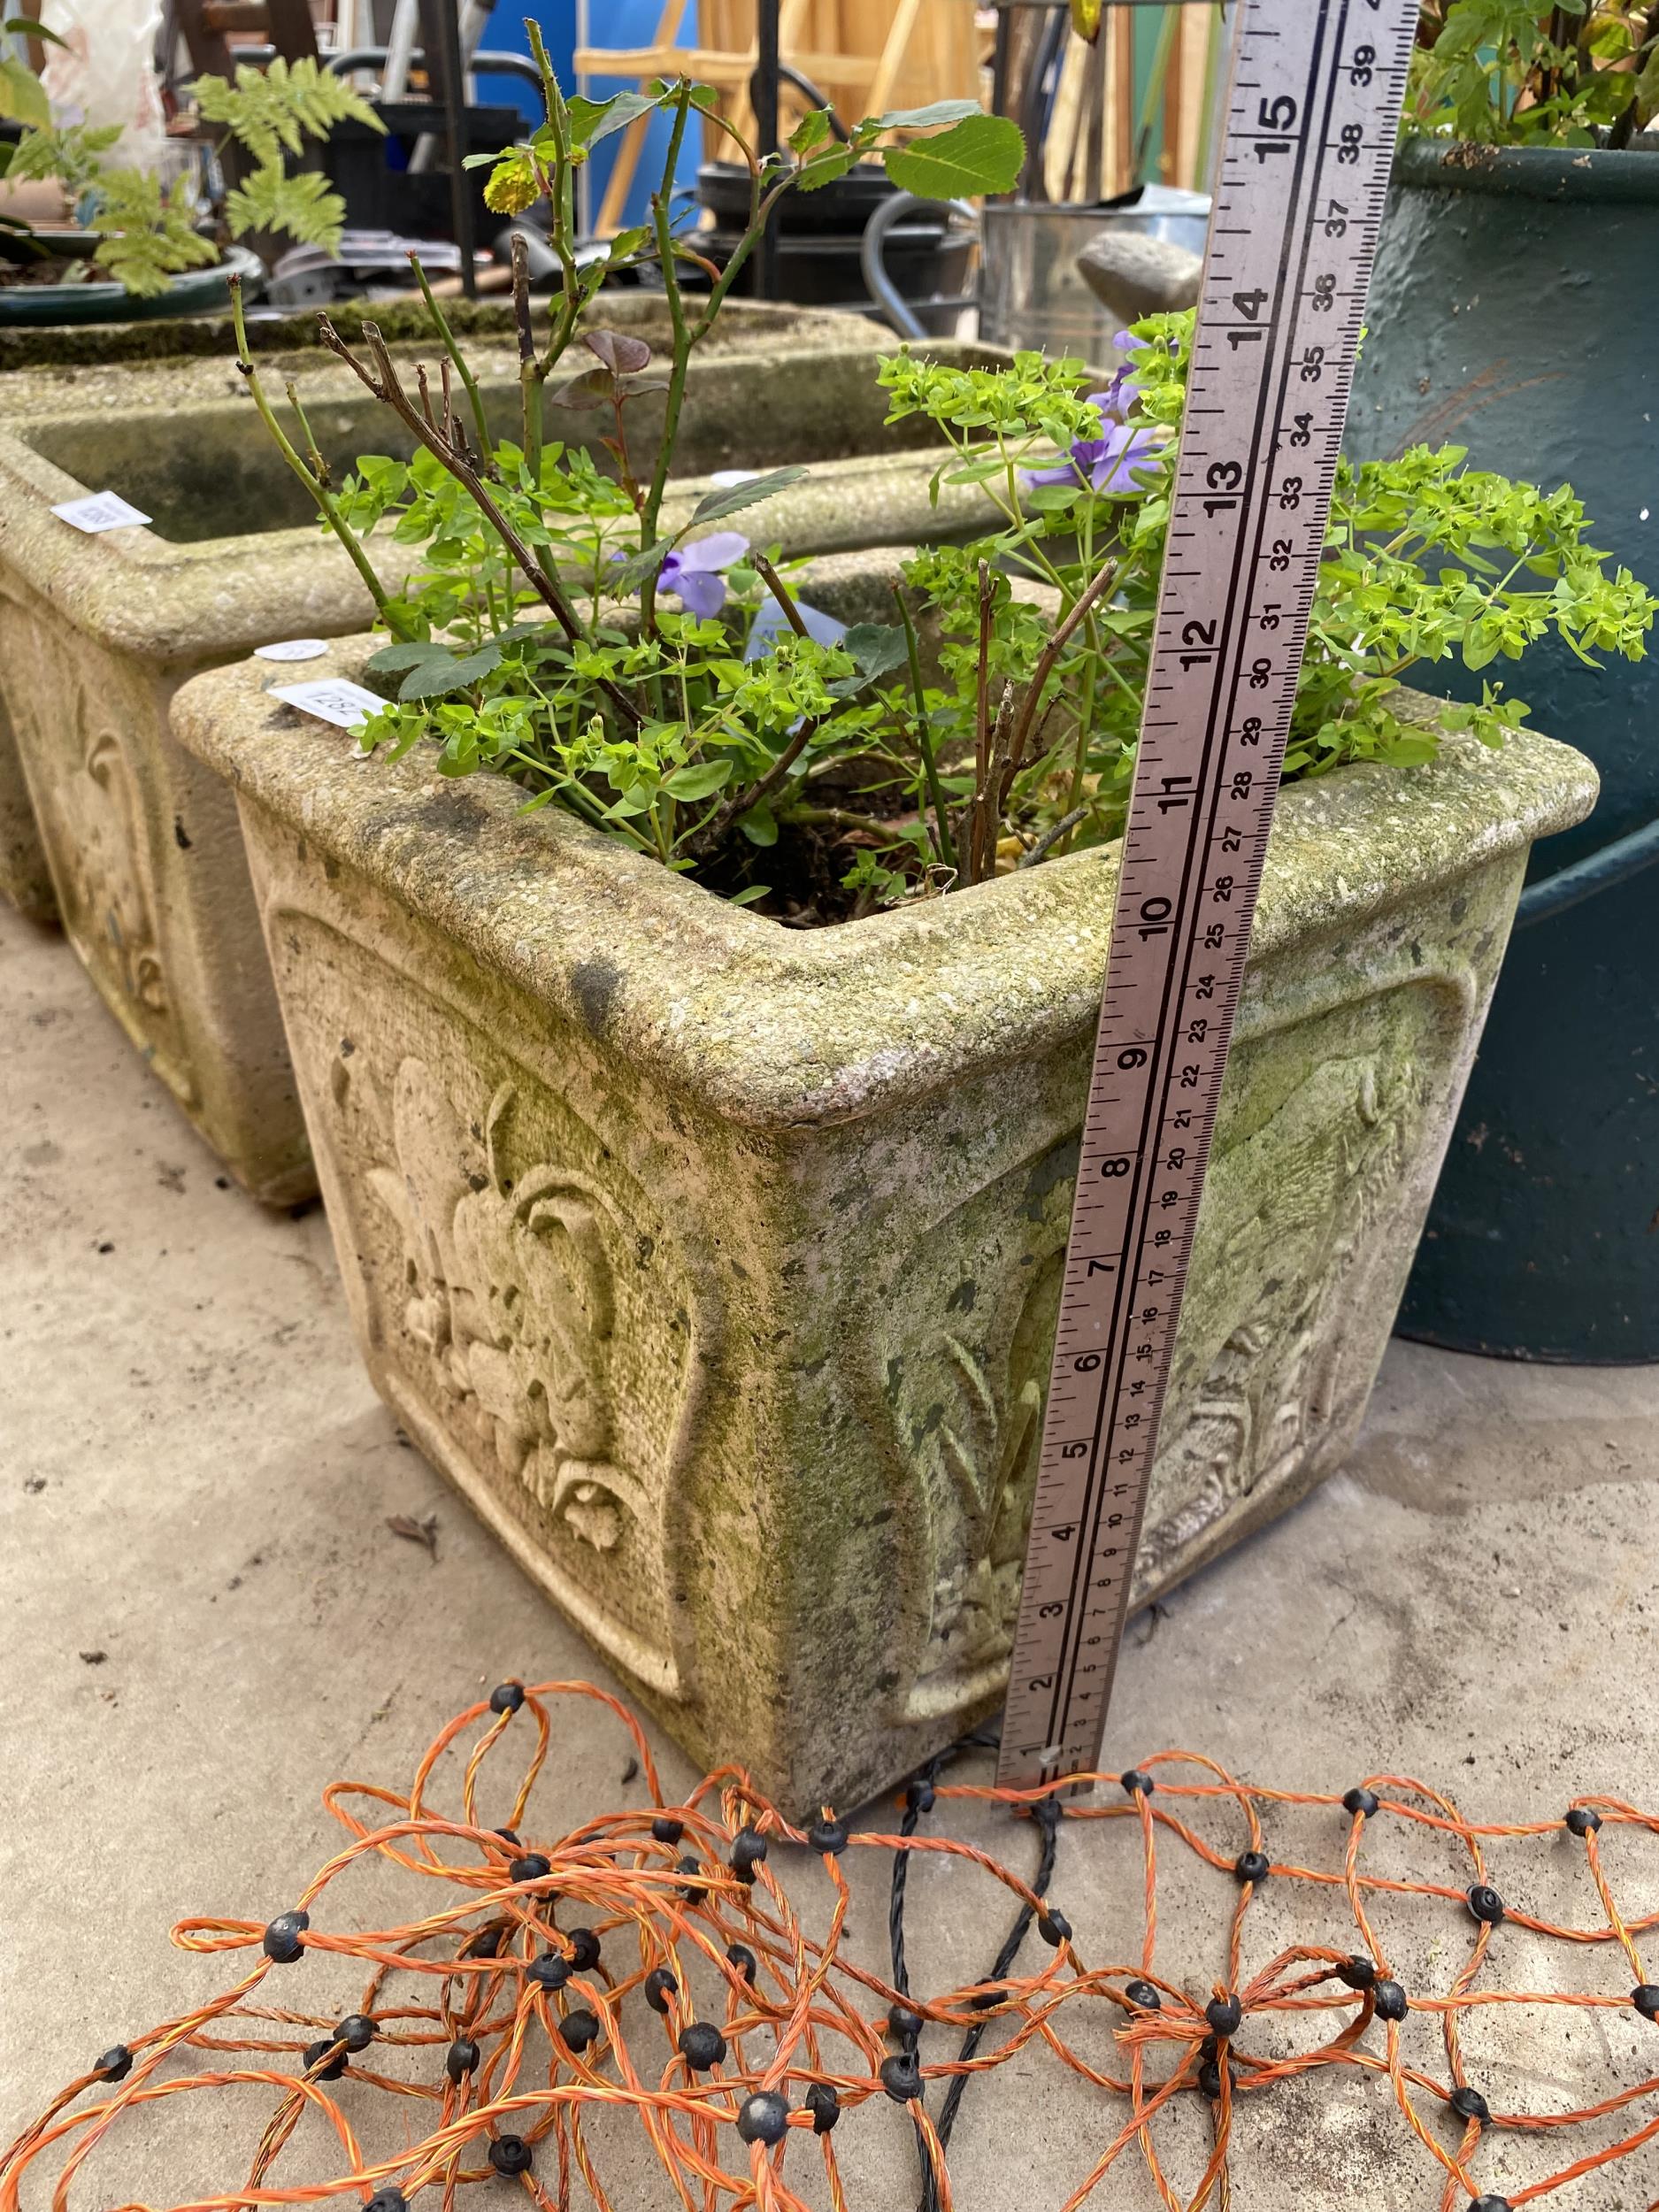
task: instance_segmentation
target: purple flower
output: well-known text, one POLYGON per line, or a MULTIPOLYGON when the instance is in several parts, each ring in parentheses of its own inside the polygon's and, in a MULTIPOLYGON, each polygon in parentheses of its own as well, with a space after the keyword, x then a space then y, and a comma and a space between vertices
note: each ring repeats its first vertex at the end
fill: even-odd
MULTIPOLYGON (((1027 487, 1082 484, 1098 495, 1133 495, 1146 488, 1142 474, 1154 462, 1156 442, 1151 430, 1103 419, 1102 434, 1096 438, 1081 437, 1073 442, 1069 453, 1048 466, 1022 472, 1027 487)), ((1090 403, 1101 409, 1104 419, 1111 394, 1091 395, 1090 403)))
POLYGON ((726 597, 726 585, 719 572, 732 565, 749 551, 749 541, 739 533, 717 533, 671 551, 663 563, 657 580, 657 591, 679 596, 684 611, 703 618, 718 613, 726 597))

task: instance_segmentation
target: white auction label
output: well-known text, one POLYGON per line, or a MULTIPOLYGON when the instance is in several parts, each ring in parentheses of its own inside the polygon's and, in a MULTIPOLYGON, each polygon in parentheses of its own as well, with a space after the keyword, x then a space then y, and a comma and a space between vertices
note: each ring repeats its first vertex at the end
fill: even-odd
POLYGON ((373 714, 383 710, 388 703, 380 695, 346 680, 324 680, 315 681, 273 687, 270 695, 342 729, 357 730, 373 714))
POLYGON ((255 649, 256 657, 275 662, 300 662, 320 657, 327 649, 326 641, 319 639, 297 639, 270 643, 255 649))
POLYGON ((148 525, 152 518, 112 492, 105 491, 55 505, 50 511, 83 533, 95 534, 122 527, 148 525))

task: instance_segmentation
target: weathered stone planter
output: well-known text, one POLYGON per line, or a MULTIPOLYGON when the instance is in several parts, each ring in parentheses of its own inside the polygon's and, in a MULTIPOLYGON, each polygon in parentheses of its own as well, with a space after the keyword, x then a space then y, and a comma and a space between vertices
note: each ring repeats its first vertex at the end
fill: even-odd
MULTIPOLYGON (((360 629, 371 609, 340 548, 319 534, 303 494, 262 431, 231 360, 90 367, 70 375, 24 370, 0 380, 0 843, 9 860, 0 888, 36 913, 46 904, 40 853, 29 839, 30 806, 66 932, 104 998, 206 1139, 250 1191, 275 1204, 307 1195, 315 1185, 230 801, 220 784, 180 752, 166 729, 171 694, 188 675, 277 640, 360 629), (51 514, 54 504, 110 488, 155 518, 154 526, 87 537, 51 514)), ((926 535, 965 511, 960 492, 931 511, 926 485, 936 454, 906 443, 917 428, 885 429, 872 352, 884 335, 859 320, 761 309, 734 311, 689 383, 680 453, 694 498, 698 471, 803 460, 827 465, 767 512, 767 527, 791 552, 926 535)), ((344 367, 313 349, 264 365, 273 391, 295 375, 325 451, 343 464, 362 451, 398 450, 395 421, 358 390, 344 367)), ((517 409, 516 352, 500 342, 473 352, 481 386, 504 431, 517 409)), ((595 417, 549 409, 548 434, 576 443, 593 434, 595 417)), ((607 318, 652 335, 661 304, 626 302, 607 318)), ((388 542, 376 548, 383 574, 409 556, 388 542)))
MULTIPOLYGON (((818 933, 787 932, 548 811, 523 818, 508 784, 350 761, 348 741, 273 703, 251 664, 197 678, 173 706, 181 742, 237 788, 265 929, 357 1330, 377 1386, 414 1437, 695 1756, 741 1759, 793 1809, 854 1802, 993 1708, 1002 1688, 1115 874, 1113 853, 1081 854, 941 902, 818 933)), ((1580 817, 1594 796, 1588 764, 1548 739, 1524 735, 1498 756, 1455 740, 1437 764, 1405 774, 1361 768, 1286 793, 1269 864, 1141 1566, 1141 1594, 1156 1593, 1286 1505, 1342 1459, 1363 1409, 1492 988, 1530 841, 1580 817)))

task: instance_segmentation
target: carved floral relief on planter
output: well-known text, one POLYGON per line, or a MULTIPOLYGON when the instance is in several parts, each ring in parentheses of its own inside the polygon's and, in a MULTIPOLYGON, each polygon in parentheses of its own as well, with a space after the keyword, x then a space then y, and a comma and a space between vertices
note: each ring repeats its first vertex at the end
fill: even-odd
MULTIPOLYGON (((1136 1588, 1146 1593, 1225 1540, 1259 1490, 1279 1505, 1345 1453, 1361 1417, 1402 1271, 1395 1217, 1411 1215, 1425 1195, 1407 1170, 1456 1103, 1459 1054, 1479 991, 1473 972, 1456 964, 1441 972, 1407 970, 1350 1002, 1307 1009, 1268 1029, 1245 1027, 1235 1047, 1234 1110, 1225 1118, 1209 1172, 1170 1402, 1137 1563, 1136 1588)), ((934 1315, 926 1334, 890 1327, 879 1341, 887 1416, 917 1509, 905 1517, 922 1555, 913 1570, 915 1665, 902 1713, 913 1722, 984 1707, 1005 1678, 1033 1493, 1078 1148, 1071 1139, 1003 1174, 926 1232, 882 1305, 893 1316, 934 1315)))
POLYGON ((311 987, 288 1015, 328 1202, 351 1212, 351 1257, 375 1379, 428 1450, 498 1525, 504 1516, 527 1540, 517 1548, 594 1642, 664 1695, 683 1695, 685 1667, 670 1623, 677 1499, 672 1477, 686 1440, 692 1328, 690 1292, 658 1215, 561 1087, 365 949, 291 910, 271 918, 277 960, 303 961, 311 987))
POLYGON ((8 689, 8 706, 30 763, 30 792, 57 862, 57 891, 65 932, 123 1025, 187 1103, 196 1094, 164 966, 157 902, 148 855, 143 802, 122 734, 132 703, 119 672, 90 644, 76 654, 50 654, 32 612, 11 595, 0 595, 0 641, 8 667, 26 670, 28 680, 8 689))
MULTIPOLYGON (((0 895, 30 918, 45 923, 58 919, 57 902, 34 813, 4 689, 0 687, 0 895)), ((0 665, 9 664, 12 646, 7 640, 4 596, 0 595, 0 665)))

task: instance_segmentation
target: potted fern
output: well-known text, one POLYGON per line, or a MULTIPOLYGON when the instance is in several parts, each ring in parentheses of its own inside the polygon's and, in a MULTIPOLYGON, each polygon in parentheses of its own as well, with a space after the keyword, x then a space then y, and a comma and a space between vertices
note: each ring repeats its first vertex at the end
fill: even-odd
POLYGON ((280 237, 332 250, 338 244, 345 206, 320 173, 289 170, 288 160, 346 118, 381 129, 371 106, 311 57, 290 65, 279 57, 264 71, 242 66, 234 82, 208 75, 195 81, 194 96, 203 121, 224 126, 219 150, 235 144, 247 157, 241 182, 228 190, 216 222, 203 224, 185 180, 168 187, 139 168, 106 165, 104 157, 120 135, 119 126, 55 125, 38 81, 14 60, 0 74, 0 112, 20 126, 16 142, 0 144, 0 179, 12 185, 53 182, 60 188, 70 219, 48 225, 0 211, 0 326, 130 320, 222 310, 228 302, 228 278, 257 279, 264 266, 242 239, 280 237))
MULTIPOLYGON (((314 688, 250 663, 196 678, 173 703, 179 741, 232 786, 358 1342, 397 1419, 697 1755, 739 1759, 794 1809, 859 1798, 989 1711, 1003 1686, 1130 768, 1138 729, 1192 337, 1179 317, 1140 324, 1110 376, 1030 353, 988 364, 895 353, 879 370, 894 418, 930 425, 939 499, 963 502, 941 541, 791 570, 780 558, 813 479, 789 466, 672 495, 679 398, 731 273, 700 300, 680 286, 698 242, 676 235, 664 188, 649 225, 670 313, 666 345, 526 314, 521 421, 494 436, 471 407, 464 353, 439 318, 425 375, 396 362, 378 333, 323 334, 413 457, 383 450, 327 479, 250 355, 241 364, 273 437, 377 603, 377 634, 341 642, 314 688), (617 467, 605 477, 541 438, 535 395, 551 379, 606 425, 617 467), (631 411, 659 403, 667 434, 634 441, 631 411)), ((1580 756, 1531 731, 1495 668, 1560 627, 1586 652, 1641 654, 1655 603, 1594 557, 1574 496, 1469 471, 1455 449, 1421 449, 1340 480, 1151 1500, 1139 1587, 1151 1595, 1279 1510, 1343 1459, 1361 1416, 1492 988, 1527 848, 1588 809, 1594 780, 1580 756), (1481 695, 1463 710, 1399 688, 1455 657, 1486 662, 1481 695)), ((554 86, 516 185, 559 206, 597 111, 554 86)), ((777 160, 743 148, 753 220, 849 157, 813 115, 777 160)), ((677 136, 701 96, 683 82, 658 92, 677 136)))
MULTIPOLYGON (((1456 441, 1477 466, 1574 484, 1596 519, 1595 543, 1640 580, 1659 582, 1659 8, 1647 0, 1425 0, 1349 424, 1349 451, 1382 459, 1422 441, 1456 441)), ((1407 1330, 1463 1348, 1549 1358, 1649 1359, 1659 1356, 1659 1246, 1647 1195, 1659 1173, 1650 1086, 1659 1028, 1643 950, 1651 934, 1659 808, 1659 691, 1651 664, 1593 666, 1558 641, 1540 647, 1527 687, 1541 724, 1589 753, 1604 779, 1597 812, 1541 858, 1402 1317, 1407 1330)), ((1475 696, 1482 675, 1470 669, 1448 687, 1475 696)))

